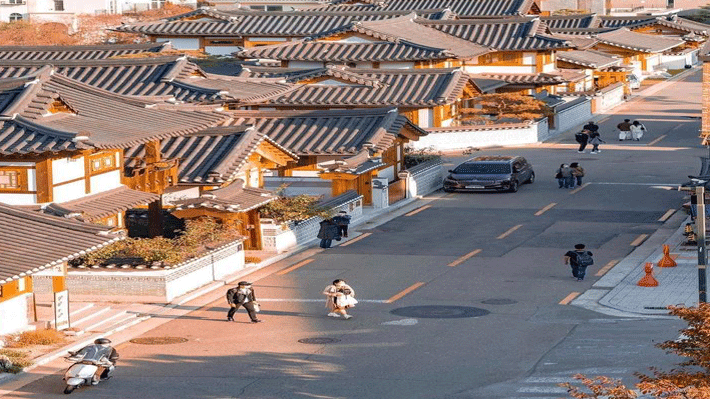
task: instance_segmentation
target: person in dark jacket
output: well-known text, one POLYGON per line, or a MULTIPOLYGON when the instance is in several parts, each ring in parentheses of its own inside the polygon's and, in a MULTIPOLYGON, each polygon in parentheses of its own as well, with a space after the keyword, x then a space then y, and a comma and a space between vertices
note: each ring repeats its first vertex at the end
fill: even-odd
POLYGON ((257 323, 262 321, 256 317, 256 308, 257 304, 255 294, 251 283, 244 281, 240 281, 237 286, 227 291, 227 300, 230 307, 227 316, 227 321, 234 321, 233 316, 240 306, 244 307, 250 318, 252 323, 257 323))
POLYGON ((585 244, 576 244, 574 247, 575 251, 568 251, 564 256, 565 265, 571 265, 573 277, 577 279, 577 281, 582 281, 585 276, 587 267, 593 264, 592 252, 585 250, 585 244))
POLYGON ((598 131, 594 131, 589 134, 589 142, 593 147, 590 153, 591 154, 597 154, 601 152, 598 147, 601 143, 605 143, 605 141, 601 139, 600 134, 598 131))
POLYGON ((343 237, 348 237, 348 226, 350 222, 351 218, 345 210, 341 210, 332 220, 337 224, 339 229, 338 234, 343 237))
POLYGON ((623 119, 625 120, 617 125, 617 129, 619 130, 619 141, 622 141, 627 140, 632 138, 631 131, 631 123, 630 119, 623 119))
POLYGON ((599 128, 599 127, 595 122, 591 121, 590 121, 585 125, 583 126, 583 130, 585 130, 590 133, 593 132, 598 132, 599 128))
POLYGON ((326 219, 320 222, 320 229, 318 233, 317 238, 321 239, 320 246, 322 248, 330 248, 332 243, 333 239, 340 239, 339 231, 340 231, 338 224, 333 221, 333 219, 326 219))

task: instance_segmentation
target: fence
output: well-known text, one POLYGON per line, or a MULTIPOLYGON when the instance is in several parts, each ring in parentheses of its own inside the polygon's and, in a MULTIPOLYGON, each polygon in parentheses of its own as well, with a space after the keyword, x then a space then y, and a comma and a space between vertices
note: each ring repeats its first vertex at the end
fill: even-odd
POLYGON ((590 98, 586 97, 579 97, 557 107, 555 107, 554 124, 555 128, 551 131, 556 135, 563 133, 576 126, 585 123, 593 116, 592 111, 592 102, 590 98))
POLYGON ((443 165, 442 160, 438 159, 429 161, 419 164, 404 171, 400 172, 399 176, 402 181, 406 181, 406 197, 409 198, 424 196, 443 187, 443 165))
MULTIPOLYGON (((314 217, 297 223, 293 222, 280 224, 270 219, 261 219, 262 239, 262 250, 281 253, 290 249, 296 246, 305 244, 310 241, 315 239, 320 227, 320 223, 323 219, 319 217, 314 217)), ((321 202, 320 206, 331 210, 331 214, 335 214, 344 209, 351 217, 351 224, 357 224, 362 217, 362 196, 352 190, 338 196, 321 202)))
POLYGON ((388 204, 392 204, 406 198, 406 179, 400 179, 389 184, 388 189, 388 204))
POLYGON ((527 123, 505 124, 444 127, 429 128, 425 129, 429 134, 409 144, 413 148, 417 149, 432 148, 436 150, 445 151, 465 149, 471 147, 505 146, 536 143, 552 137, 546 117, 541 120, 527 123))
POLYGON ((624 100, 624 83, 618 82, 599 90, 595 95, 592 100, 594 102, 593 107, 593 112, 598 113, 609 109, 623 102, 624 100))

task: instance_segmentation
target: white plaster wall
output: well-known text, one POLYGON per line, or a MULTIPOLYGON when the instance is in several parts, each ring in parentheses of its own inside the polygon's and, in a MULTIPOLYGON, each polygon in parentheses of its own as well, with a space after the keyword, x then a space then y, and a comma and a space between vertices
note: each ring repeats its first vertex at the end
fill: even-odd
POLYGON ((470 73, 486 73, 509 74, 525 74, 536 73, 536 66, 505 66, 483 65, 480 66, 465 66, 464 68, 465 72, 470 73))
POLYGON ((199 38, 157 38, 155 41, 159 43, 164 42, 170 42, 173 48, 179 50, 199 50, 199 38))
POLYGON ((75 159, 67 158, 58 159, 52 161, 52 176, 53 184, 56 184, 84 177, 85 172, 84 157, 80 157, 75 159))
POLYGON ((248 186, 256 188, 260 187, 259 186, 259 169, 257 168, 252 168, 250 171, 250 180, 251 181, 247 182, 248 186))
POLYGON ((86 195, 85 191, 86 189, 85 185, 85 181, 81 180, 76 182, 69 183, 59 186, 53 188, 53 194, 52 198, 53 202, 59 203, 68 201, 82 197, 86 195))
POLYGON ((311 170, 295 170, 293 171, 292 172, 292 176, 295 177, 316 177, 316 179, 319 175, 319 171, 311 170))
POLYGON ((0 194, 0 202, 2 202, 11 205, 32 205, 37 204, 37 199, 36 194, 0 194))
POLYGON ((470 147, 480 147, 514 145, 535 143, 538 142, 538 137, 537 126, 533 124, 528 127, 516 129, 490 130, 477 131, 473 130, 467 131, 462 126, 462 130, 454 130, 443 132, 432 132, 416 141, 410 142, 409 145, 416 149, 431 147, 437 150, 453 150, 464 149, 470 147))
POLYGON ((9 334, 21 331, 26 330, 29 324, 28 310, 31 294, 27 293, 0 303, 0 335, 9 334))
POLYGON ((414 69, 416 63, 412 62, 383 62, 380 64, 380 68, 397 69, 414 69))
POLYGON ((395 180, 395 171, 394 166, 391 166, 387 168, 379 171, 378 172, 378 177, 385 178, 387 178, 389 183, 395 180))
POLYGON ((27 4, 17 5, 11 5, 7 4, 9 5, 4 5, 0 6, 0 22, 10 22, 10 15, 14 13, 21 14, 24 20, 28 18, 28 8, 27 4))
POLYGON ((536 53, 534 52, 524 52, 522 58, 523 64, 530 65, 535 65, 536 63, 536 53))
POLYGON ((368 40, 368 39, 356 36, 351 36, 334 42, 347 43, 370 43, 374 41, 375 40, 368 40))
POLYGON ((418 110, 418 126, 424 128, 434 127, 433 126, 433 110, 431 109, 422 109, 418 110))
POLYGON ((121 185, 121 175, 119 170, 115 170, 113 171, 93 176, 90 179, 90 186, 91 194, 98 193, 120 187, 121 185))
POLYGON ((371 68, 373 67, 373 63, 371 62, 356 62, 355 65, 356 68, 371 68))
POLYGON ((548 64, 544 64, 543 67, 543 73, 548 73, 553 72, 557 69, 556 68, 554 63, 550 63, 548 64))
POLYGON ((660 54, 654 54, 647 59, 647 71, 649 72, 653 72, 655 68, 653 68, 657 66, 660 64, 661 56, 660 54))
POLYGON ((205 46, 205 53, 212 55, 222 55, 229 56, 233 53, 241 50, 241 47, 235 46, 205 46))

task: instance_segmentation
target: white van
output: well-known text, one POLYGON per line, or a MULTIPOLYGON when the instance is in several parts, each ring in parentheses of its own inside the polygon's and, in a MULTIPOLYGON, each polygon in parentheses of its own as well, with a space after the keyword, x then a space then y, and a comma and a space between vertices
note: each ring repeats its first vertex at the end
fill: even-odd
POLYGON ((640 89, 641 85, 641 83, 637 76, 635 74, 631 74, 627 76, 627 80, 630 89, 640 89))

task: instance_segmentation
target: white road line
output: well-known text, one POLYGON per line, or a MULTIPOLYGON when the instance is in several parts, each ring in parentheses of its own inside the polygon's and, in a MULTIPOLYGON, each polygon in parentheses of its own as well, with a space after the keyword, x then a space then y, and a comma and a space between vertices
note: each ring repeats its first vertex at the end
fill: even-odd
POLYGON ((546 206, 538 211, 533 215, 538 216, 539 216, 543 214, 550 209, 554 207, 558 203, 551 203, 546 206))
POLYGON ((651 146, 657 143, 666 137, 668 135, 662 135, 647 144, 649 146, 651 146))
POLYGON ((518 229, 524 225, 521 224, 511 227, 511 228, 497 237, 497 239, 503 239, 514 232, 518 229))
POLYGON ((669 209, 662 217, 658 219, 658 221, 663 222, 667 221, 676 211, 676 209, 669 209))

